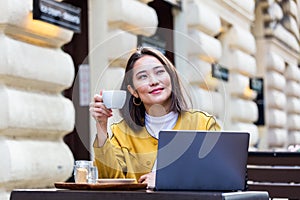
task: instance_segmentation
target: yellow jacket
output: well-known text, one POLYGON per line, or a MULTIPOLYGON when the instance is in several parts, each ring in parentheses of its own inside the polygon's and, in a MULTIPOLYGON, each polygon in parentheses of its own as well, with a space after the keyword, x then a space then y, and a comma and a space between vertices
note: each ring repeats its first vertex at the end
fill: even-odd
MULTIPOLYGON (((133 132, 123 120, 118 123, 112 125, 111 127, 113 135, 102 147, 97 147, 97 141, 95 141, 94 146, 95 162, 98 168, 99 174, 99 178, 135 178, 137 181, 141 175, 149 173, 151 171, 156 159, 158 144, 158 140, 150 135, 144 126, 140 132, 133 132)), ((220 127, 217 123, 214 117, 204 112, 198 111, 189 111, 187 112, 182 112, 179 116, 175 126, 172 130, 220 130, 220 127)))

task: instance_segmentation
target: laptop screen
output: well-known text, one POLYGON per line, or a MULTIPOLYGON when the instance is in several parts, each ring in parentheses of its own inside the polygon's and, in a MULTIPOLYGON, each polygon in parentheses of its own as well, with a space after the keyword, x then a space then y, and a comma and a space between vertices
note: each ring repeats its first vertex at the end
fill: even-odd
POLYGON ((161 131, 159 134, 155 190, 194 190, 217 191, 229 191, 244 190, 246 185, 246 172, 248 153, 249 137, 249 133, 243 132, 214 132, 192 131, 161 131))

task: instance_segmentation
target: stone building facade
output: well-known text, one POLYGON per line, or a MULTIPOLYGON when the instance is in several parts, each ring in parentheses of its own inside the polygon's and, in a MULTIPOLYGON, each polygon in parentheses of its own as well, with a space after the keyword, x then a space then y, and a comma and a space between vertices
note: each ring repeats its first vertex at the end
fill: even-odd
POLYGON ((258 65, 257 75, 263 77, 265 81, 264 88, 265 94, 265 113, 266 125, 261 128, 261 138, 264 142, 261 148, 280 148, 292 145, 299 144, 300 140, 300 124, 300 101, 299 97, 300 93, 299 48, 299 1, 285 1, 260 1, 256 6, 255 14, 256 18, 252 32, 255 35, 257 47, 256 58, 258 65))
MULTIPOLYGON (((249 131, 251 135, 250 148, 261 150, 268 150, 272 149, 285 150, 290 145, 299 144, 299 90, 300 71, 298 66, 299 58, 299 2, 294 0, 265 0, 261 1, 247 0, 242 2, 237 0, 216 0, 212 1, 196 0, 181 1, 182 10, 173 9, 174 25, 174 30, 162 30, 157 26, 158 31, 164 31, 174 35, 175 64, 193 98, 193 108, 205 110, 215 115, 226 130, 249 131), (228 82, 212 77, 212 65, 216 63, 228 70, 228 82), (260 109, 257 104, 258 91, 251 88, 250 80, 257 78, 263 79, 263 99, 258 100, 263 104, 260 109), (262 118, 263 124, 257 124, 257 120, 262 118)), ((92 90, 96 92, 103 88, 116 88, 120 84, 120 79, 123 75, 123 69, 126 58, 131 49, 137 46, 137 39, 140 34, 147 36, 154 34, 157 23, 156 13, 147 3, 152 1, 133 1, 127 0, 116 6, 114 1, 102 2, 101 8, 108 7, 115 9, 106 14, 95 15, 95 19, 102 19, 102 29, 94 29, 99 20, 90 26, 91 35, 97 35, 97 39, 90 38, 90 44, 99 47, 99 55, 90 54, 90 61, 92 80, 92 90), (99 57, 106 54, 105 58, 100 68, 93 65, 99 66, 99 57), (128 7, 135 9, 134 16, 132 12, 128 12, 128 7), (114 84, 109 80, 119 80, 114 84), (102 75, 99 82, 99 73, 102 75), (104 83, 99 86, 98 82, 104 83)), ((95 5, 93 9, 101 9, 95 5)), ((92 22, 94 16, 90 16, 92 22)), ((96 49, 92 45, 90 49, 96 49)))
MULTIPOLYGON (((300 2, 296 0, 182 0, 180 6, 175 5, 180 1, 165 1, 174 6, 172 12, 173 25, 172 29, 160 27, 161 16, 151 5, 152 0, 88 0, 89 22, 89 54, 87 58, 90 70, 90 87, 91 97, 101 89, 115 89, 119 87, 123 76, 126 60, 131 51, 138 46, 140 37, 151 37, 158 32, 173 38, 173 44, 165 49, 173 53, 175 65, 192 100, 191 107, 204 110, 216 116, 224 130, 250 131, 250 150, 286 150, 289 145, 300 144, 300 79, 299 58, 299 14, 300 2), (257 103, 258 92, 251 87, 250 82, 254 78, 261 78, 263 82, 263 106, 264 122, 261 126, 256 123, 261 116, 261 111, 257 103), (220 66, 226 73, 228 80, 213 77, 212 66, 220 66)), ((5 163, 1 165, 0 178, 0 199, 8 199, 10 190, 19 187, 49 187, 56 181, 66 180, 71 174, 74 159, 69 149, 61 139, 74 128, 75 110, 71 102, 60 93, 71 85, 74 78, 74 67, 69 55, 60 50, 62 46, 71 40, 73 33, 65 29, 32 20, 32 0, 5 0, 0 2, 0 94, 2 101, 0 108, 0 154, 5 163)), ((95 122, 90 119, 90 144, 92 144, 95 136, 95 122)), ((118 120, 118 115, 110 121, 118 120)))
POLYGON ((55 26, 32 20, 32 10, 33 6, 31 0, 20 1, 16 0, 1 0, 0 5, 0 95, 1 100, 0 109, 0 156, 1 160, 0 171, 0 200, 9 200, 10 191, 15 188, 30 188, 53 187, 53 182, 66 180, 72 172, 73 162, 73 156, 69 148, 62 140, 63 136, 73 130, 75 109, 71 101, 63 96, 61 92, 72 85, 74 74, 74 67, 71 57, 61 50, 61 46, 71 40, 73 33, 55 26))

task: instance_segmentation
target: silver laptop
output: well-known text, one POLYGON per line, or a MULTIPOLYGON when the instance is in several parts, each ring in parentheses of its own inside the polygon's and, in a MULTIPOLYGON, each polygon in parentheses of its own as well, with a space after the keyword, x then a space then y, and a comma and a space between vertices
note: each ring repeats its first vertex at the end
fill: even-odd
POLYGON ((160 131, 159 136, 156 173, 155 190, 190 190, 213 191, 233 191, 244 190, 246 186, 246 171, 248 154, 249 138, 249 133, 245 132, 212 132, 190 131, 160 131))

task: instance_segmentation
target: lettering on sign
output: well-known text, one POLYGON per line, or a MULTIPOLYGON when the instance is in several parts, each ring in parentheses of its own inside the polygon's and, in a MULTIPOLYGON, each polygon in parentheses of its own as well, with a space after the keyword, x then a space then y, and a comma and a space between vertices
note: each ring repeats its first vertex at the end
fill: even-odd
POLYGON ((212 65, 212 77, 225 81, 228 81, 229 77, 229 73, 228 69, 227 69, 223 67, 220 64, 214 63, 212 65))
POLYGON ((158 50, 165 55, 166 55, 166 41, 162 40, 158 35, 155 35, 151 37, 148 37, 140 35, 138 37, 138 46, 141 46, 150 47, 154 48, 158 50))
POLYGON ((52 0, 33 0, 33 19, 39 20, 71 30, 78 33, 81 32, 81 8, 76 7, 72 5, 63 2, 59 2, 52 0))

